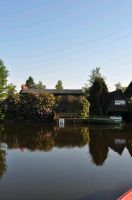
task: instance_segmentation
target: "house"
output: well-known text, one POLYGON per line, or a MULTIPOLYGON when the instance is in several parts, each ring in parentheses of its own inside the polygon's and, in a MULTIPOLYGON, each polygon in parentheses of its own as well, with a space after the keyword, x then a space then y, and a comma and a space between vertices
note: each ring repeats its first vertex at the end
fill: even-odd
POLYGON ((83 93, 82 89, 59 89, 61 90, 55 89, 23 89, 25 90, 21 90, 20 93, 21 94, 28 94, 33 93, 37 94, 50 93, 54 95, 55 96, 66 96, 70 95, 78 97, 76 96, 82 96, 83 94, 83 93))
POLYGON ((108 115, 118 115, 123 117, 124 119, 127 116, 129 111, 128 102, 124 94, 121 90, 116 90, 118 91, 115 91, 108 93, 105 99, 105 114, 108 115))
POLYGON ((132 97, 132 80, 124 92, 125 97, 128 98, 128 99, 132 97))
POLYGON ((52 94, 56 97, 60 97, 62 98, 58 98, 56 103, 57 105, 57 107, 55 109, 56 113, 59 113, 59 116, 67 117, 78 117, 80 114, 80 102, 79 100, 82 95, 83 97, 83 91, 80 89, 59 89, 61 90, 55 89, 25 89, 20 91, 20 94, 37 94, 42 94, 47 93, 52 94))

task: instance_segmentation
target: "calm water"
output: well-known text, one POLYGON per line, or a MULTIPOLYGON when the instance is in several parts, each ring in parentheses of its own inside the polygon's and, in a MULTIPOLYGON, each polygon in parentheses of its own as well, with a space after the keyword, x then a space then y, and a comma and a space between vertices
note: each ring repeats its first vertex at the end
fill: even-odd
POLYGON ((1 124, 0 129, 0 200, 79 200, 87 200, 85 199, 94 200, 114 200, 124 192, 132 187, 132 126, 125 126, 121 129, 112 127, 67 127, 63 128, 42 126, 43 125, 10 125, 2 126, 1 124))

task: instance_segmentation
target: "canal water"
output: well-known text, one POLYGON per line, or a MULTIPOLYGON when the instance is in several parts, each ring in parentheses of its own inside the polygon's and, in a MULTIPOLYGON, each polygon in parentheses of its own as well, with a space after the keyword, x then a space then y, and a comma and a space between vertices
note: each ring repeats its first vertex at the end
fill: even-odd
POLYGON ((31 125, 0 125, 0 199, 3 200, 88 200, 114 200, 127 190, 132 187, 132 125, 124 125, 123 127, 79 126, 69 126, 61 128, 50 126, 29 124, 31 125))

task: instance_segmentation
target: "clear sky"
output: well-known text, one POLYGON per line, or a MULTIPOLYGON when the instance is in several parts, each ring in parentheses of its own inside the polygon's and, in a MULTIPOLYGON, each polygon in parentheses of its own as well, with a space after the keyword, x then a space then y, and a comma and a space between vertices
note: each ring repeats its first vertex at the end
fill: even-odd
POLYGON ((9 77, 9 81, 17 85, 19 90, 21 84, 23 84, 30 74, 36 82, 40 80, 49 88, 53 88, 59 78, 62 80, 65 88, 80 88, 88 81, 91 70, 97 66, 101 67, 102 74, 106 77, 106 81, 109 87, 114 90, 114 84, 120 81, 125 87, 132 79, 132 0, 0 0, 0 57, 5 63, 10 73, 9 77))

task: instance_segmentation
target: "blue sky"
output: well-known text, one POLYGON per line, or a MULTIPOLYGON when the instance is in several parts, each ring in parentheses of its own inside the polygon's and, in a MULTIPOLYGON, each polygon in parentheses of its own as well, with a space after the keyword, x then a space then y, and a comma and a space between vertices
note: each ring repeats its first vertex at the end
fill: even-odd
POLYGON ((114 89, 114 84, 120 81, 123 85, 128 85, 132 78, 132 0, 21 0, 0 0, 0 57, 5 63, 10 73, 9 78, 9 82, 12 82, 17 85, 19 90, 21 84, 23 84, 30 74, 36 82, 40 80, 47 85, 47 88, 53 88, 58 80, 62 79, 65 88, 80 88, 88 81, 91 70, 97 66, 101 67, 102 74, 106 77, 106 81, 110 89, 114 89))

